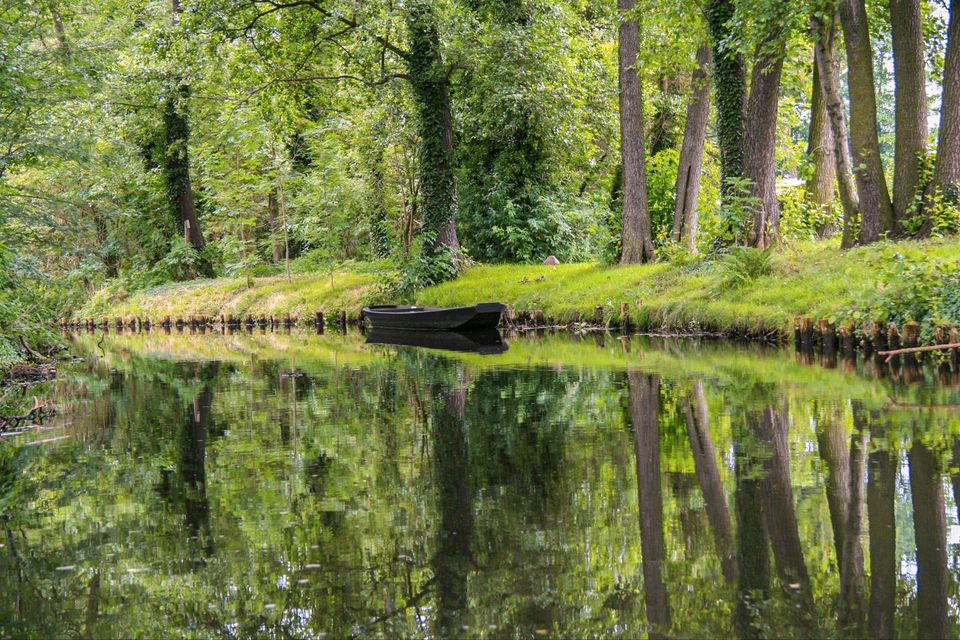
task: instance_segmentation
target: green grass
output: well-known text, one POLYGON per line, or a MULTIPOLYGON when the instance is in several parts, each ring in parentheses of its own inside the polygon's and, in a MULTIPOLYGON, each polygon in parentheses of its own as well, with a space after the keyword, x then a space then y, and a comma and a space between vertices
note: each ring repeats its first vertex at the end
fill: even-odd
POLYGON ((458 279, 424 291, 418 301, 424 304, 452 306, 497 299, 520 311, 543 311, 546 317, 566 323, 577 313, 583 318, 593 318, 595 308, 602 304, 606 321, 619 322, 620 302, 627 302, 631 321, 644 329, 679 331, 711 331, 790 334, 795 316, 838 317, 862 307, 886 285, 882 271, 900 256, 908 262, 956 260, 960 253, 960 240, 887 243, 842 252, 834 242, 811 243, 784 249, 772 255, 771 272, 738 286, 732 285, 728 267, 719 261, 703 261, 687 265, 667 263, 631 266, 605 266, 597 264, 575 264, 552 267, 527 265, 477 266, 458 279))
MULTIPOLYGON (((960 253, 960 239, 884 243, 842 252, 833 240, 781 248, 761 269, 743 259, 662 263, 621 267, 589 263, 549 267, 537 265, 482 265, 473 267, 457 279, 420 292, 418 304, 446 306, 470 305, 480 301, 501 301, 521 312, 541 311, 556 322, 568 322, 576 316, 593 319, 595 307, 603 306, 606 322, 620 322, 620 302, 627 303, 631 322, 645 330, 710 331, 789 335, 795 316, 843 318, 855 310, 873 307, 891 285, 890 265, 935 265, 956 261, 960 253)), ((86 317, 138 315, 149 317, 228 314, 292 314, 306 317, 316 311, 346 310, 353 317, 364 304, 382 296, 383 277, 360 264, 336 271, 332 287, 329 273, 295 274, 291 283, 282 277, 256 278, 248 289, 244 279, 229 278, 174 284, 135 293, 102 291, 77 314, 86 317)))
POLYGON ((357 317, 364 303, 376 296, 380 279, 375 273, 358 270, 337 270, 332 276, 329 272, 292 275, 290 282, 283 276, 254 278, 249 289, 244 278, 223 278, 169 284, 129 294, 123 291, 102 290, 78 313, 78 317, 102 317, 129 316, 148 317, 155 320, 168 316, 208 315, 231 314, 237 316, 266 314, 281 315, 285 313, 303 317, 310 316, 316 311, 347 310, 351 317, 357 317))

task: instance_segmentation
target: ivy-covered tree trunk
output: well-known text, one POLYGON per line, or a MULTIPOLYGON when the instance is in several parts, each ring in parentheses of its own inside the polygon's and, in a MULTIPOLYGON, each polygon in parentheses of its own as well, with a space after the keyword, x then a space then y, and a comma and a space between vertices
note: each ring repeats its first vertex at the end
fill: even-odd
MULTIPOLYGON (((214 276, 212 266, 202 253, 205 247, 205 241, 197 214, 189 168, 189 147, 190 129, 188 115, 188 105, 191 87, 175 77, 164 102, 163 120, 164 126, 164 146, 162 162, 168 200, 179 221, 179 230, 188 244, 201 254, 194 270, 195 275, 210 277, 214 276)), ((171 0, 171 14, 173 26, 178 28, 181 9, 180 0, 171 0)))
MULTIPOLYGON (((836 174, 836 162, 834 155, 833 135, 823 90, 821 76, 814 60, 811 96, 811 117, 808 134, 807 153, 812 165, 812 171, 806 182, 805 189, 809 203, 823 214, 828 215, 833 203, 836 174)), ((817 228, 819 237, 831 237, 837 230, 831 219, 817 228)))
MULTIPOLYGON (((638 39, 638 22, 634 19, 624 18, 619 27, 618 61, 619 65, 621 150, 623 169, 623 183, 621 263, 626 264, 649 262, 655 258, 647 195, 645 144, 644 139, 643 90, 637 67, 638 39)), ((635 0, 618 0, 621 18, 630 14, 635 7, 635 0)))
MULTIPOLYGON (((179 222, 179 229, 186 241, 199 253, 205 249, 205 241, 197 214, 189 170, 189 154, 188 150, 190 131, 186 110, 190 91, 187 86, 180 84, 166 99, 164 105, 164 142, 163 169, 168 200, 179 222)), ((197 269, 197 275, 213 276, 212 268, 208 261, 201 259, 197 269)))
POLYGON ((762 54, 753 68, 746 118, 750 125, 746 130, 744 140, 744 177, 750 181, 749 194, 753 198, 751 227, 748 237, 749 243, 756 248, 765 249, 775 244, 779 236, 779 208, 775 191, 775 153, 778 101, 784 57, 782 51, 771 55, 762 54))
POLYGON ((703 153, 710 110, 710 77, 712 62, 712 50, 709 44, 702 44, 697 51, 697 66, 692 75, 691 86, 691 95, 687 105, 683 139, 680 154, 675 192, 676 193, 672 238, 688 250, 695 253, 699 219, 698 199, 700 190, 703 153))
MULTIPOLYGON (((424 230, 432 235, 424 249, 427 257, 436 257, 445 252, 449 253, 453 269, 458 269, 464 258, 457 235, 455 219, 456 209, 456 196, 453 166, 453 132, 450 94, 446 70, 442 60, 440 38, 432 6, 423 0, 413 0, 404 8, 410 46, 407 61, 417 114, 420 139, 420 179, 421 207, 424 230)), ((434 277, 443 277, 440 273, 429 274, 434 277)))
POLYGON ((893 196, 894 228, 895 235, 902 237, 908 234, 904 226, 907 220, 918 212, 914 205, 920 184, 923 158, 927 151, 928 130, 926 84, 922 17, 919 0, 890 0, 895 88, 895 154, 893 196))
POLYGON ((834 46, 837 16, 831 16, 829 27, 817 16, 812 16, 811 27, 814 42, 815 62, 823 95, 824 105, 829 118, 833 148, 833 157, 836 163, 837 189, 844 214, 843 231, 841 244, 842 248, 849 248, 856 243, 858 232, 857 226, 859 221, 859 200, 854 181, 852 163, 849 148, 846 118, 844 104, 839 92, 838 65, 834 53, 834 46))
POLYGON ((734 4, 732 0, 707 0, 706 15, 713 46, 714 70, 714 91, 717 115, 717 135, 721 164, 721 193, 725 202, 737 192, 731 190, 731 180, 743 177, 744 115, 746 104, 746 76, 743 56, 734 49, 724 46, 731 34, 729 23, 734 14, 734 4))
POLYGON ((876 99, 872 53, 867 15, 864 0, 841 0, 840 12, 847 54, 848 80, 850 99, 850 128, 853 160, 857 170, 855 174, 858 190, 861 215, 860 243, 867 244, 881 239, 893 230, 893 210, 888 188, 885 179, 879 144, 876 99))
POLYGON ((943 77, 943 91, 936 163, 932 184, 933 188, 939 190, 947 201, 960 206, 960 0, 951 0, 947 45, 943 77))

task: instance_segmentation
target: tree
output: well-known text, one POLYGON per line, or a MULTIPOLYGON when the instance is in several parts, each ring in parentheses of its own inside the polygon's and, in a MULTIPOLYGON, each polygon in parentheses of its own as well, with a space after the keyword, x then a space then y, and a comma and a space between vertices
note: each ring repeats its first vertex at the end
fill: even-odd
POLYGON ((895 150, 893 196, 894 234, 901 237, 907 235, 908 219, 917 212, 918 191, 921 187, 921 174, 927 149, 928 133, 926 83, 923 31, 920 0, 890 0, 895 88, 895 150))
POLYGON ((622 231, 620 263, 625 264, 644 263, 655 259, 647 194, 643 89, 637 62, 638 54, 638 21, 632 16, 637 0, 618 0, 621 22, 619 28, 618 61, 619 65, 621 150, 623 169, 622 231))
POLYGON ((749 123, 744 138, 744 178, 750 181, 749 194, 754 199, 751 227, 748 238, 750 244, 763 250, 776 243, 779 236, 779 209, 775 189, 775 155, 777 116, 780 82, 784 59, 781 27, 773 26, 767 40, 762 44, 752 71, 746 118, 749 123))
MULTIPOLYGON (((432 4, 424 0, 414 0, 405 5, 405 20, 408 31, 409 52, 405 55, 416 104, 420 137, 420 172, 421 206, 426 230, 432 234, 425 249, 427 257, 436 257, 447 251, 453 268, 457 269, 464 260, 456 229, 456 198, 453 165, 454 132, 447 70, 443 61, 439 33, 432 4)), ((432 277, 442 277, 441 273, 432 273, 432 277)))
POLYGON ((948 201, 955 204, 960 203, 960 0, 951 0, 946 53, 944 65, 942 105, 934 174, 932 182, 933 188, 940 191, 948 201))
POLYGON ((841 244, 845 249, 855 244, 857 234, 855 226, 859 218, 859 202, 854 181, 848 141, 847 125, 844 105, 839 90, 838 65, 834 57, 834 39, 837 17, 831 12, 826 28, 822 19, 815 12, 811 19, 811 28, 814 45, 814 54, 816 70, 815 80, 819 80, 819 88, 823 95, 823 105, 829 118, 833 148, 832 156, 836 164, 836 176, 837 188, 844 214, 843 234, 841 244))
POLYGON ((725 201, 736 195, 732 182, 743 175, 744 127, 744 116, 746 105, 746 74, 743 56, 737 48, 730 45, 730 40, 733 35, 731 24, 736 9, 732 0, 707 0, 706 15, 712 41, 714 65, 714 92, 717 115, 717 136, 721 162, 721 189, 725 201))
POLYGON ((703 153, 710 113, 710 82, 713 54, 710 45, 705 43, 700 45, 697 51, 696 66, 691 79, 691 95, 687 104, 686 117, 675 190, 675 205, 672 238, 688 250, 695 252, 698 232, 699 214, 698 201, 700 189, 703 153))
POLYGON ((877 112, 872 51, 867 13, 864 0, 840 0, 840 14, 846 48, 850 99, 850 130, 853 160, 857 168, 855 174, 858 190, 861 218, 860 243, 869 243, 877 241, 893 231, 894 222, 893 209, 885 178, 877 130, 877 112))
MULTIPOLYGON (((213 265, 202 255, 206 245, 197 213, 190 176, 190 161, 189 157, 190 131, 188 116, 190 88, 180 77, 174 75, 163 103, 163 142, 162 165, 170 206, 176 214, 185 242, 201 255, 196 271, 197 275, 213 276, 213 265)), ((171 0, 171 18, 174 29, 179 29, 181 8, 180 0, 171 0)))

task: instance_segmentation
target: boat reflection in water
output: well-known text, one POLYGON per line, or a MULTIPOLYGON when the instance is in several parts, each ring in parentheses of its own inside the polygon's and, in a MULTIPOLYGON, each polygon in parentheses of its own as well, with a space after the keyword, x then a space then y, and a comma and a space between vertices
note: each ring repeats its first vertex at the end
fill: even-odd
POLYGON ((367 336, 366 343, 371 344, 377 344, 418 347, 441 350, 461 352, 470 352, 488 355, 504 353, 508 350, 508 346, 497 329, 484 329, 457 331, 444 331, 432 332, 374 328, 367 336))

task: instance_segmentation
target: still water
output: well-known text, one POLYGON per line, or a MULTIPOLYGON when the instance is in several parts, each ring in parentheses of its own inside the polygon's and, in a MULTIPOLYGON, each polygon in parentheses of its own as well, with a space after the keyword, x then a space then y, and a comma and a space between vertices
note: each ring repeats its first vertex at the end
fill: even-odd
POLYGON ((959 628, 960 532, 956 513, 960 481, 960 375, 932 362, 918 369, 867 362, 803 362, 792 351, 749 345, 607 336, 526 336, 483 355, 366 343, 364 336, 255 334, 77 337, 74 350, 86 359, 62 369, 58 380, 30 391, 56 403, 60 413, 40 429, 0 441, 0 637, 243 637, 298 638, 389 636, 474 637, 957 637, 959 628))

